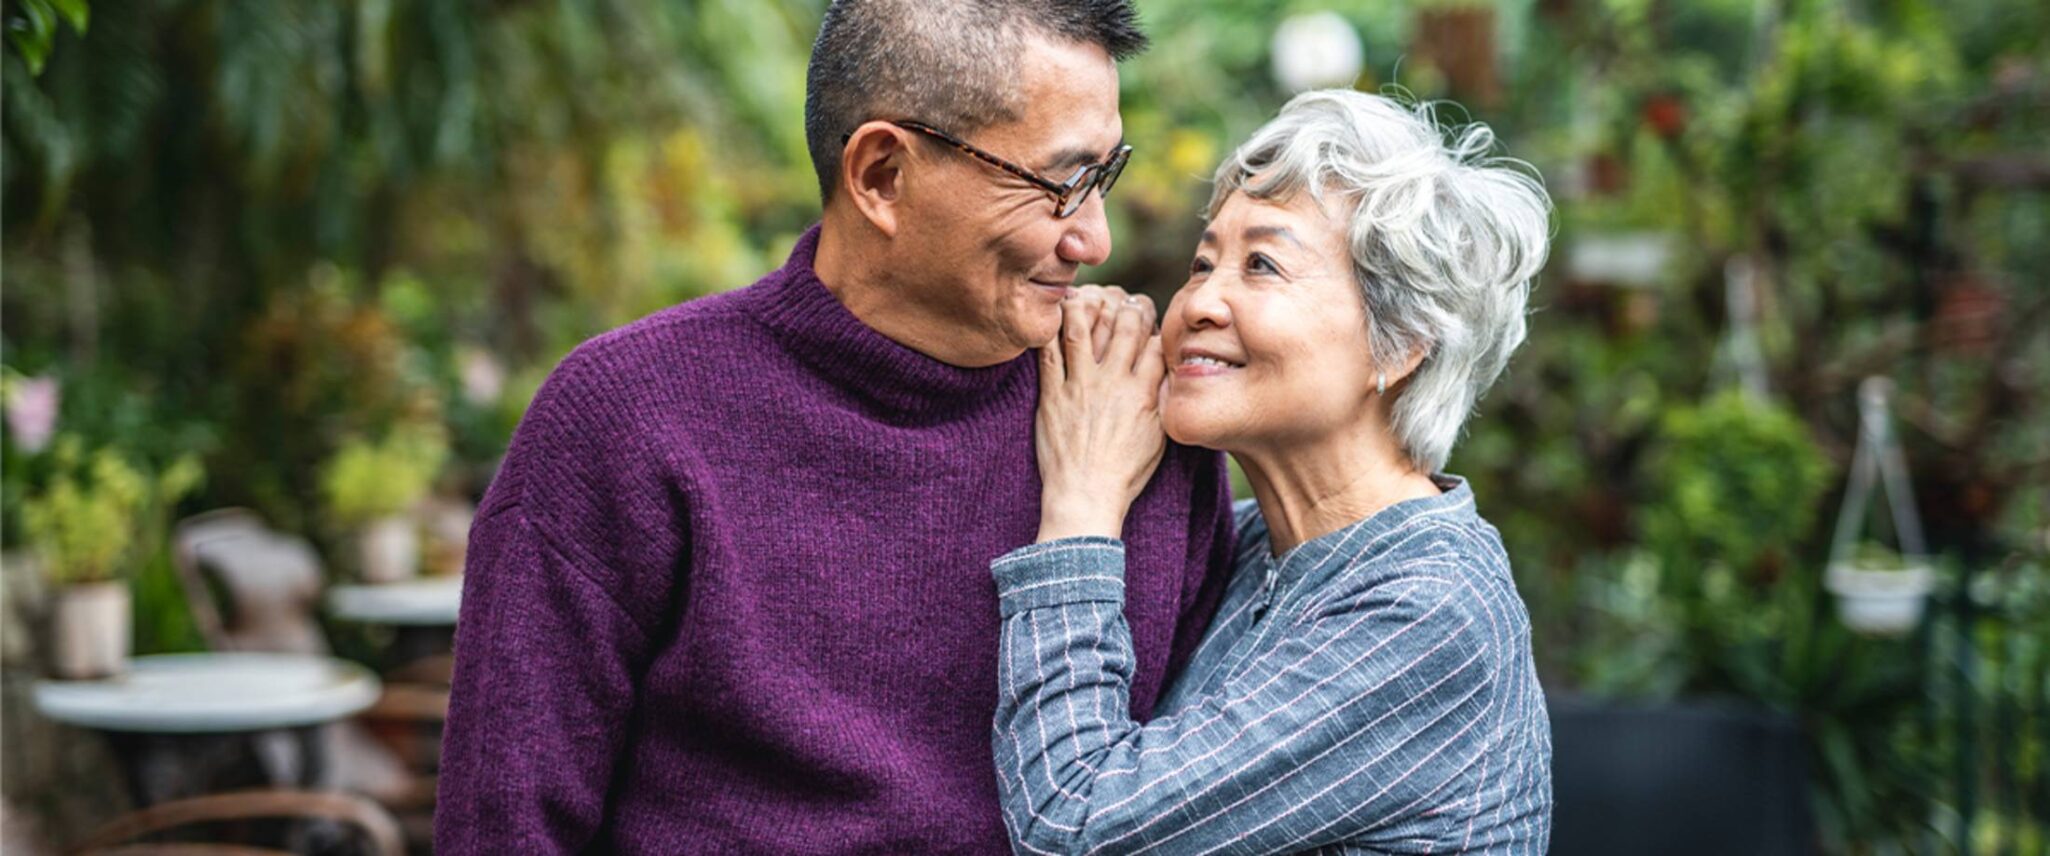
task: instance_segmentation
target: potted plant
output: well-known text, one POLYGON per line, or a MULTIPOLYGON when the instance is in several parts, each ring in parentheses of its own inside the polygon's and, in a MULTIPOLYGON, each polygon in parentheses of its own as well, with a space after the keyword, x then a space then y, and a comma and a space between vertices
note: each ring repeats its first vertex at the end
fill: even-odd
POLYGON ((26 539, 52 584, 51 661, 56 676, 67 679, 102 678, 119 672, 130 651, 131 594, 124 577, 135 558, 151 549, 162 510, 198 485, 201 473, 196 460, 186 456, 153 478, 110 449, 101 449, 87 457, 74 437, 60 438, 55 449, 55 474, 45 488, 23 500, 22 523, 26 539))
POLYGON ((447 455, 447 440, 439 430, 423 428, 401 428, 376 441, 353 439, 344 443, 322 469, 321 486, 327 510, 349 544, 359 577, 372 584, 401 581, 417 574, 422 553, 418 524, 409 513, 427 494, 447 455))
POLYGON ((1812 739, 1793 703, 1814 694, 1806 670, 1814 573, 1802 574, 1798 556, 1829 478, 1829 463, 1799 418, 1782 405, 1735 388, 1665 413, 1644 454, 1640 505, 1635 512, 1639 546, 1584 559, 1573 569, 1574 599, 1598 614, 1568 660, 1578 676, 1577 693, 1549 690, 1557 806, 1551 847, 1558 852, 1733 852, 1767 854, 1808 852, 1814 824, 1807 807, 1812 739))

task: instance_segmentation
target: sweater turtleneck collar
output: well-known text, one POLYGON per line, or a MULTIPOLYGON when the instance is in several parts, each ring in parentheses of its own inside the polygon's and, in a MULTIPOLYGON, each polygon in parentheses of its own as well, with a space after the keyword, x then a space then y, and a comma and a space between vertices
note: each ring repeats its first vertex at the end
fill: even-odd
POLYGON ((836 385, 865 395, 890 408, 910 414, 935 415, 974 406, 1000 390, 1021 371, 1029 371, 1033 358, 1029 352, 1009 361, 984 368, 964 368, 944 363, 888 338, 855 317, 819 279, 813 266, 822 226, 814 224, 797 242, 784 266, 763 282, 761 317, 786 348, 836 385))

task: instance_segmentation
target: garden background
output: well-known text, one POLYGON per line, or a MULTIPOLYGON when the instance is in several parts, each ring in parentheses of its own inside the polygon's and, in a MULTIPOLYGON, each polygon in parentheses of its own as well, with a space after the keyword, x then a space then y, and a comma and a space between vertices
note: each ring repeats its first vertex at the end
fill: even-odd
MULTIPOLYGON (((1795 722, 1808 749, 1802 792, 1827 852, 2045 852, 2050 803, 2050 179, 2050 6, 2028 0, 1466 0, 1327 2, 1140 0, 1155 46, 1122 69, 1123 121, 1136 155, 1108 205, 1117 251, 1091 278, 1166 297, 1181 283, 1213 165, 1306 81, 1456 100, 1541 172, 1557 203, 1555 255, 1534 293, 1529 341, 1482 407, 1448 469, 1467 476, 1513 556, 1548 694, 1606 704, 1733 703, 1795 722), (1858 385, 1872 375, 1892 381, 1891 412, 1937 579, 1924 620, 1901 636, 1855 634, 1837 619, 1826 578, 1859 432, 1858 385)), ((4 75, 4 257, 0 309, 7 417, 2 528, 8 550, 48 550, 65 526, 24 526, 62 483, 101 484, 110 468, 138 477, 134 501, 89 492, 68 508, 70 531, 132 583, 137 654, 203 647, 163 546, 170 521, 201 509, 242 504, 333 552, 364 505, 480 493, 530 395, 558 358, 584 338, 676 302, 745 284, 776 266, 818 209, 801 126, 804 68, 823 0, 154 0, 7 0, 4 75)), ((6 800, 57 839, 106 814, 73 779, 94 762, 22 745, 37 642, 16 621, 8 632, 6 800)), ((1858 550, 1901 547, 1882 499, 1850 524, 1858 550)), ((376 644, 335 628, 342 652, 376 644)))

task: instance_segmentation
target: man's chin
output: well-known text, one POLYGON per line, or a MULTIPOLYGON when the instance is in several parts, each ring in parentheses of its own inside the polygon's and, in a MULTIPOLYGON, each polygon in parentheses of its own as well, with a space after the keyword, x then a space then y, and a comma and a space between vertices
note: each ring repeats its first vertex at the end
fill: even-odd
POLYGON ((1021 335, 1017 337, 1017 341, 1024 343, 1026 347, 1034 349, 1042 348, 1057 340, 1061 327, 1061 313, 1057 304, 1044 311, 1031 310, 1018 320, 1022 322, 1017 329, 1021 335))

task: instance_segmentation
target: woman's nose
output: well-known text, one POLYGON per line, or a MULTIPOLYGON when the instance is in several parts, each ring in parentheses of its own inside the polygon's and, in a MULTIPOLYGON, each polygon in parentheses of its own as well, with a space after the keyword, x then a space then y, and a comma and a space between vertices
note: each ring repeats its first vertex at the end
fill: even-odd
POLYGON ((1181 324, 1192 329, 1205 327, 1222 328, 1230 326, 1230 308, 1222 298, 1222 290, 1214 274, 1210 279, 1185 285, 1175 300, 1181 304, 1181 324))

